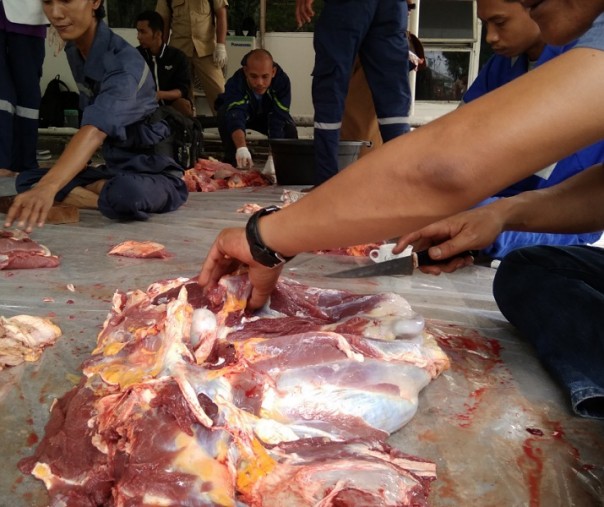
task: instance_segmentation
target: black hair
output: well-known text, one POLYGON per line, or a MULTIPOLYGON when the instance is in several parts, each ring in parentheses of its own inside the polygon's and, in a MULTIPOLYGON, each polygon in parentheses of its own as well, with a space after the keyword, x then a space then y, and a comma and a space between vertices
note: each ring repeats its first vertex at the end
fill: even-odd
POLYGON ((152 32, 161 32, 163 35, 164 27, 164 21, 162 16, 156 11, 151 10, 147 10, 140 13, 136 18, 136 22, 143 21, 147 21, 152 32))
POLYGON ((101 0, 101 1, 98 8, 94 10, 94 14, 97 20, 100 20, 106 17, 106 13, 104 5, 104 0, 101 0))

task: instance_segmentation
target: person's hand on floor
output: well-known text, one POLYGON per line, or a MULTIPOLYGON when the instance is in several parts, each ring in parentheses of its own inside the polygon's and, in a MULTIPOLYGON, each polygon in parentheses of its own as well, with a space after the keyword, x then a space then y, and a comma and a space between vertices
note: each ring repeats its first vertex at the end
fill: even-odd
POLYGON ((8 212, 4 224, 5 228, 11 227, 15 222, 17 227, 24 230, 28 233, 32 232, 35 226, 42 227, 45 222, 49 211, 53 204, 56 193, 45 187, 44 185, 38 184, 34 188, 16 196, 8 212))

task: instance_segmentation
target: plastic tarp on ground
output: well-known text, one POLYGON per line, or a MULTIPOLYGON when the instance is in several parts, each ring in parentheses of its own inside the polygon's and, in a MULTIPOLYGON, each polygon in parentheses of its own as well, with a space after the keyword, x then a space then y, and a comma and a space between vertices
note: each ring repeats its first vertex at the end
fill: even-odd
MULTIPOLYGON (((432 484, 431 504, 435 506, 568 506, 587 507, 604 505, 604 422, 578 418, 571 413, 568 399, 545 372, 532 351, 501 316, 491 295, 493 269, 475 266, 450 275, 436 277, 418 273, 408 277, 388 277, 354 280, 324 278, 326 274, 359 264, 360 260, 338 256, 303 254, 287 265, 284 275, 312 286, 352 290, 361 293, 392 291, 403 295, 441 338, 441 344, 452 360, 452 367, 421 392, 418 413, 406 427, 391 436, 390 443, 408 453, 437 462, 437 480, 432 484)), ((192 194, 187 204, 175 213, 155 216, 145 223, 125 223, 110 221, 94 211, 83 211, 78 224, 45 226, 31 236, 61 257, 61 266, 56 269, 0 271, 0 315, 7 317, 22 314, 50 317, 63 331, 63 336, 34 363, 26 363, 0 372, 0 506, 44 506, 49 502, 43 483, 18 471, 16 462, 30 454, 43 435, 52 402, 77 383, 81 374, 79 366, 94 348, 96 337, 107 314, 114 290, 145 289, 150 283, 167 278, 196 275, 204 257, 217 232, 224 227, 243 224, 248 217, 235 211, 245 203, 279 204, 282 187, 192 194), (151 240, 164 244, 171 258, 142 260, 107 255, 108 249, 124 240, 151 240)))

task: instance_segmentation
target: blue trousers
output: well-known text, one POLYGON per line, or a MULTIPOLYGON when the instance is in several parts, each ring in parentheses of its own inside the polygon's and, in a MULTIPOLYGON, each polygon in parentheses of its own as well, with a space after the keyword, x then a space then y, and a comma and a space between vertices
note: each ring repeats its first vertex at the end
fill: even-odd
POLYGON ((494 296, 502 313, 534 347, 538 356, 544 365, 569 393, 573 411, 580 416, 604 419, 604 249, 586 246, 555 247, 551 246, 536 246, 515 250, 503 259, 494 280, 494 296))
POLYGON ((326 0, 316 25, 314 37, 315 63, 313 72, 312 91, 314 119, 315 178, 318 185, 338 172, 338 149, 344 104, 355 59, 358 54, 371 91, 382 139, 386 142, 408 131, 411 96, 409 81, 408 44, 406 32, 408 12, 406 0, 326 0))
MULTIPOLYGON (((102 179, 107 180, 99 196, 99 209, 102 214, 110 219, 133 220, 147 220, 150 213, 164 213, 176 210, 187 200, 188 192, 184 181, 177 172, 148 173, 116 169, 110 169, 104 165, 86 168, 67 184, 56 196, 57 201, 62 201, 73 188, 90 184, 102 179)), ((47 170, 43 169, 35 169, 18 174, 16 180, 16 188, 18 192, 23 192, 29 189, 43 177, 47 170)))
POLYGON ((0 168, 9 169, 16 172, 37 168, 36 151, 38 136, 38 126, 39 108, 41 99, 40 82, 45 51, 43 38, 7 32, 0 29, 0 168))

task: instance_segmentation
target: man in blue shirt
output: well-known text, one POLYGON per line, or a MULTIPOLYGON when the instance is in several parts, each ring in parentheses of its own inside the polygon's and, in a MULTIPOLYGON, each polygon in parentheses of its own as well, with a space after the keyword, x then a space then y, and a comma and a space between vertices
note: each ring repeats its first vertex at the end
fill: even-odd
MULTIPOLYGON (((525 74, 532 69, 571 49, 575 45, 576 41, 564 46, 555 46, 544 44, 538 24, 530 17, 528 8, 524 7, 518 0, 478 0, 477 5, 478 14, 486 29, 486 41, 492 48, 495 54, 483 67, 475 80, 462 98, 462 103, 468 103, 497 88, 525 74)), ((480 204, 483 205, 503 197, 509 197, 524 191, 550 187, 599 162, 604 161, 604 142, 598 142, 567 157, 531 176, 509 186, 480 204)), ((521 247, 537 244, 558 245, 576 245, 592 243, 598 240, 600 233, 562 234, 510 231, 506 231, 499 235, 494 243, 481 251, 485 254, 496 259, 503 258, 508 252, 521 247)))
POLYGON ((274 62, 270 53, 263 49, 249 51, 242 60, 242 67, 227 81, 224 94, 219 95, 216 101, 216 107, 218 119, 218 126, 225 153, 225 162, 241 168, 251 168, 253 164, 252 157, 246 143, 246 129, 258 131, 272 138, 297 138, 296 125, 289 112, 291 101, 291 87, 289 78, 279 65, 274 62))
POLYGON ((166 121, 159 116, 154 83, 147 65, 137 50, 110 30, 102 20, 105 14, 102 0, 94 0, 84 9, 81 2, 50 2, 42 4, 45 13, 63 40, 67 41, 65 52, 80 93, 80 108, 83 112, 81 126, 52 168, 27 170, 17 175, 16 186, 18 193, 8 213, 5 225, 14 223, 29 232, 36 226, 42 226, 55 200, 85 208, 98 208, 108 219, 145 220, 152 213, 162 213, 175 210, 186 201, 188 193, 182 177, 184 169, 174 159, 171 131, 166 121), (89 161, 100 146, 105 164, 91 167, 89 161))

